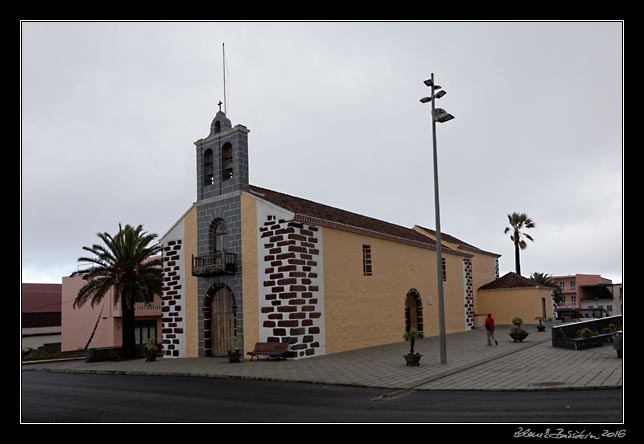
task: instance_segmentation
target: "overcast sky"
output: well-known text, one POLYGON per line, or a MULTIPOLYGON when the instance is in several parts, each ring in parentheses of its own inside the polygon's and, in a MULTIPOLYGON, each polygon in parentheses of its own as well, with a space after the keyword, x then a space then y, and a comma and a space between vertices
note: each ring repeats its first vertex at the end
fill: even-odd
POLYGON ((418 101, 430 91, 422 82, 432 74, 448 94, 439 103, 457 118, 437 127, 442 229, 482 249, 499 253, 501 274, 514 270, 513 243, 503 232, 509 212, 526 212, 538 226, 528 231, 535 239, 521 255, 522 273, 597 274, 622 283, 623 251, 623 24, 619 22, 576 22, 254 23, 24 22, 21 28, 21 114, 22 282, 57 282, 76 269, 82 247, 97 242, 96 232, 117 232, 119 223, 142 224, 147 231, 163 235, 196 199, 195 140, 206 137, 219 100, 223 100, 222 45, 225 41, 227 64, 227 114, 233 123, 249 127, 250 183, 410 227, 416 224, 435 228, 430 109, 418 101))

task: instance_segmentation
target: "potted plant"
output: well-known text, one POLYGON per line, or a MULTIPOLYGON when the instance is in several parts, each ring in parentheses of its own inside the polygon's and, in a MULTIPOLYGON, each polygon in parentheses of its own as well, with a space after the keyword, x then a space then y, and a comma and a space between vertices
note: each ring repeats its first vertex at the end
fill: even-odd
POLYGON ((404 334, 403 337, 406 341, 410 341, 410 353, 404 355, 405 360, 407 366, 419 366, 419 362, 422 355, 419 353, 414 353, 414 348, 416 339, 423 338, 423 333, 418 331, 417 328, 414 327, 404 334))
POLYGON ((617 332, 617 328, 614 323, 613 325, 611 322, 608 326, 604 327, 601 331, 601 333, 606 334, 612 334, 614 335, 608 337, 608 343, 613 343, 614 341, 615 333, 617 332))
POLYGON ((145 361, 148 362, 156 361, 156 359, 158 348, 154 340, 154 338, 149 338, 147 342, 145 343, 144 347, 145 361))
POLYGON ((528 336, 528 332, 521 327, 523 323, 522 319, 518 317, 513 317, 512 322, 514 326, 511 330, 509 334, 513 339, 515 343, 517 341, 521 342, 528 336))
POLYGON ((542 324, 542 320, 544 320, 544 318, 540 316, 538 316, 534 319, 539 321, 539 325, 537 327, 538 332, 544 332, 546 328, 546 326, 542 324))
POLYGON ((90 348, 85 350, 85 362, 88 363, 95 362, 96 360, 96 349, 94 348, 90 348))
POLYGON ((240 362, 242 342, 240 338, 236 335, 232 337, 231 344, 232 349, 228 351, 228 357, 230 363, 240 362))

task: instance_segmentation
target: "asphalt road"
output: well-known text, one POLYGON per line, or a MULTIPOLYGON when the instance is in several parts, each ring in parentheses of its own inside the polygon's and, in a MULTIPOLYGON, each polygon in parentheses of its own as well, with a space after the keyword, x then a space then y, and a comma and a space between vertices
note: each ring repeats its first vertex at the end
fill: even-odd
POLYGON ((437 423, 452 422, 485 423, 618 423, 622 421, 622 390, 533 391, 529 392, 437 391, 410 391, 392 392, 380 389, 234 379, 189 377, 53 373, 24 370, 22 374, 21 406, 23 422, 172 422, 216 423, 325 422, 384 423, 407 422, 437 423))

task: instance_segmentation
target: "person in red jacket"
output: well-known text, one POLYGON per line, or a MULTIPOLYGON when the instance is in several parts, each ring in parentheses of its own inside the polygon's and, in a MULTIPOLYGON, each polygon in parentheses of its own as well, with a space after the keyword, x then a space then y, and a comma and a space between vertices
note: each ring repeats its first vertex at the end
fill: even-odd
POLYGON ((494 340, 495 344, 498 345, 498 341, 494 338, 495 322, 490 313, 488 313, 485 322, 485 327, 487 331, 487 345, 490 346, 491 344, 491 340, 494 340))

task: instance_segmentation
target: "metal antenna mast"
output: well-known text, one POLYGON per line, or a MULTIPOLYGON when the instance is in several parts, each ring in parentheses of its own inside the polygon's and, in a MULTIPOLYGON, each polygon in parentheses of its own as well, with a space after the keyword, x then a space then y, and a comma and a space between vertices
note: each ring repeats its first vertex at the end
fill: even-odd
POLYGON ((227 111, 226 89, 226 68, 225 63, 226 65, 225 56, 225 47, 223 42, 222 45, 222 49, 223 65, 222 63, 223 69, 223 75, 224 95, 224 113, 228 112, 227 111))

